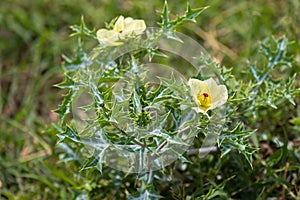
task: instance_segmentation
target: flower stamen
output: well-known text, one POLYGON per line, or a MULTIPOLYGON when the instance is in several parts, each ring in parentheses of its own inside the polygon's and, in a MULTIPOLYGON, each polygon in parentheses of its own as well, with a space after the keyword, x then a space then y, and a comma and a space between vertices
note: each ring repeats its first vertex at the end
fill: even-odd
POLYGON ((204 110, 205 110, 205 111, 209 109, 211 105, 211 97, 207 94, 209 93, 199 93, 201 94, 197 94, 197 98, 199 107, 204 110))

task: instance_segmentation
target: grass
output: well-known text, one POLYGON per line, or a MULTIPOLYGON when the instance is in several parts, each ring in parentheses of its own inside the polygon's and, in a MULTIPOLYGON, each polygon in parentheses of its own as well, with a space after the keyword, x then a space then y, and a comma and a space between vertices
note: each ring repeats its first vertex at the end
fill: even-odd
MULTIPOLYGON (((121 14, 145 19, 148 26, 155 26, 160 17, 156 13, 162 9, 164 3, 158 0, 152 1, 132 0, 120 1, 114 0, 110 1, 58 0, 17 1, 1 0, 0 5, 0 113, 0 193, 1 199, 71 199, 83 190, 90 191, 94 188, 100 187, 102 191, 109 193, 114 190, 113 179, 108 172, 97 176, 97 184, 89 181, 92 174, 79 172, 76 164, 60 162, 62 148, 56 146, 57 139, 55 130, 52 124, 57 122, 58 118, 52 111, 61 101, 62 92, 53 86, 62 80, 61 55, 73 53, 76 42, 69 38, 70 31, 69 26, 73 24, 79 24, 82 15, 89 27, 99 28, 116 16, 121 14)), ((203 1, 190 0, 191 7, 211 6, 200 17, 197 24, 188 24, 179 30, 195 38, 224 66, 233 67, 233 72, 237 79, 247 80, 246 70, 248 61, 256 61, 258 66, 266 61, 257 54, 258 43, 273 35, 275 37, 284 35, 295 42, 290 47, 290 53, 295 56, 296 63, 290 68, 280 68, 272 74, 273 77, 286 79, 296 73, 300 75, 300 16, 299 12, 300 4, 299 0, 281 1, 223 1, 219 0, 203 1)), ((299 95, 296 99, 296 106, 284 105, 271 113, 261 111, 261 116, 254 122, 249 122, 251 127, 259 131, 253 140, 260 149, 254 156, 254 169, 244 168, 244 162, 235 153, 220 162, 226 163, 227 167, 210 172, 209 167, 213 162, 206 161, 192 165, 190 175, 194 175, 192 169, 200 169, 212 176, 218 174, 227 178, 234 173, 239 176, 223 189, 229 195, 237 199, 247 199, 275 197, 283 199, 300 199, 299 160, 300 137, 299 139, 300 123, 294 120, 300 117, 299 106, 299 95)), ((201 192, 197 188, 186 186, 183 179, 182 184, 162 192, 167 196, 174 198, 171 194, 181 194, 183 199, 186 193, 201 192)), ((186 3, 169 1, 170 10, 174 13, 183 13, 186 3)), ((133 191, 134 185, 128 180, 133 191)), ((299 75, 296 80, 299 86, 299 75)))

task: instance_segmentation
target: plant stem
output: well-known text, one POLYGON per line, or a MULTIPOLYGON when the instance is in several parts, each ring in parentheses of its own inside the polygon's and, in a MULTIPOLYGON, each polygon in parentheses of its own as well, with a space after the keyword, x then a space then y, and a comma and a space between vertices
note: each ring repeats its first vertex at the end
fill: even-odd
POLYGON ((156 150, 157 152, 158 154, 160 150, 167 144, 167 140, 166 140, 158 146, 156 150))
POLYGON ((200 154, 214 153, 219 151, 219 148, 215 146, 211 147, 206 147, 197 149, 193 149, 189 150, 187 154, 190 155, 195 155, 199 154, 202 155, 200 154))

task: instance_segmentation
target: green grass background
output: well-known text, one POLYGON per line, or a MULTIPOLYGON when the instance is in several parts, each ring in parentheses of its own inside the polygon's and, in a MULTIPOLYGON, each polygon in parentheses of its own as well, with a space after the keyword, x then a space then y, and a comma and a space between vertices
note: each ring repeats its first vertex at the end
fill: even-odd
MULTIPOLYGON (((69 37, 70 32, 69 25, 80 24, 80 19, 83 15, 87 25, 96 29, 103 27, 104 23, 119 15, 130 16, 145 19, 147 26, 155 26, 160 19, 158 12, 162 10, 164 2, 160 0, 147 1, 143 0, 93 0, 89 1, 79 0, 1 0, 0 5, 0 144, 0 199, 68 199, 75 188, 79 190, 86 187, 85 179, 80 176, 76 168, 72 164, 59 163, 61 150, 56 147, 57 138, 51 124, 57 122, 57 116, 52 112, 61 102, 63 92, 52 86, 62 81, 63 76, 61 66, 61 54, 71 55, 76 47, 76 40, 69 37)), ((300 71, 300 0, 288 0, 284 1, 274 0, 259 1, 233 0, 226 1, 218 0, 190 0, 191 7, 209 6, 198 19, 197 24, 187 24, 178 30, 198 40, 223 66, 233 67, 233 72, 238 79, 248 80, 247 66, 248 60, 255 61, 258 67, 263 60, 257 53, 259 42, 272 35, 279 37, 284 35, 295 42, 290 45, 290 53, 295 56, 296 64, 291 68, 276 71, 271 75, 275 78, 286 78, 300 71)), ((296 156, 291 160, 283 160, 280 165, 271 166, 271 170, 284 170, 286 166, 292 165, 299 166, 299 123, 289 122, 300 116, 299 106, 293 107, 287 104, 287 108, 280 108, 283 112, 276 112, 271 122, 266 119, 257 120, 257 127, 262 135, 259 140, 261 150, 255 155, 258 161, 256 171, 248 172, 254 176, 263 176, 264 163, 271 156, 276 157, 276 143, 274 139, 283 140, 284 135, 278 127, 286 126, 292 153, 296 156)), ((288 196, 289 191, 299 196, 299 169, 291 173, 287 172, 280 177, 268 176, 261 178, 262 188, 256 188, 261 192, 267 193, 262 198, 275 196, 281 198, 293 198, 293 195, 288 196), (287 188, 281 186, 280 182, 276 184, 278 180, 284 182, 287 188)), ((186 1, 170 0, 168 5, 171 12, 171 17, 185 13, 186 1)), ((227 189, 232 195, 240 191, 227 189)), ((247 185, 255 184, 255 180, 248 180, 247 185)), ((240 180, 237 184, 246 184, 240 180)), ((295 103, 299 104, 299 96, 295 103)))

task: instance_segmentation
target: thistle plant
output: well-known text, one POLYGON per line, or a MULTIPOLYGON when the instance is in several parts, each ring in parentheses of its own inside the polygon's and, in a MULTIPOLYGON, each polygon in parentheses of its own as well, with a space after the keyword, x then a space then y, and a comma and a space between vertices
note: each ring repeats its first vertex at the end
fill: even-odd
MULTIPOLYGON (((136 178, 138 191, 120 192, 119 197, 137 199, 158 199, 162 195, 156 192, 155 182, 167 179, 160 173, 168 171, 168 167, 189 165, 195 156, 200 156, 202 160, 211 153, 221 151, 219 159, 223 159, 233 151, 237 151, 246 161, 247 165, 252 166, 252 155, 258 148, 249 140, 255 132, 248 124, 254 118, 260 116, 260 108, 265 107, 275 108, 286 101, 295 105, 293 98, 300 91, 294 88, 295 75, 288 82, 271 80, 270 73, 279 65, 291 66, 293 60, 286 55, 288 40, 283 38, 271 40, 275 45, 274 50, 267 41, 261 45, 262 52, 267 58, 266 68, 260 71, 253 64, 249 64, 249 70, 254 79, 246 83, 234 77, 229 69, 221 66, 214 61, 198 43, 175 29, 187 22, 194 22, 205 8, 192 9, 188 4, 185 14, 170 20, 168 6, 166 2, 161 15, 162 20, 157 27, 147 27, 144 20, 121 16, 114 18, 106 27, 97 30, 87 27, 82 17, 81 24, 72 26, 72 36, 77 38, 78 48, 73 59, 65 56, 63 65, 65 80, 56 86, 68 91, 63 101, 56 111, 60 118, 60 123, 57 128, 59 140, 58 145, 65 150, 70 149, 77 153, 77 161, 81 166, 80 171, 91 171, 105 174, 108 170, 117 176, 118 173, 133 174, 136 178), (86 42, 94 42, 94 48, 87 47, 86 42)), ((223 195, 210 187, 206 193, 199 194, 199 198, 210 198, 223 195)), ((97 189, 97 185, 91 189, 83 189, 80 194, 92 195, 88 193, 97 189)), ((220 188, 233 178, 229 177, 220 184, 220 188)), ((68 160, 67 152, 64 159, 68 160)))

